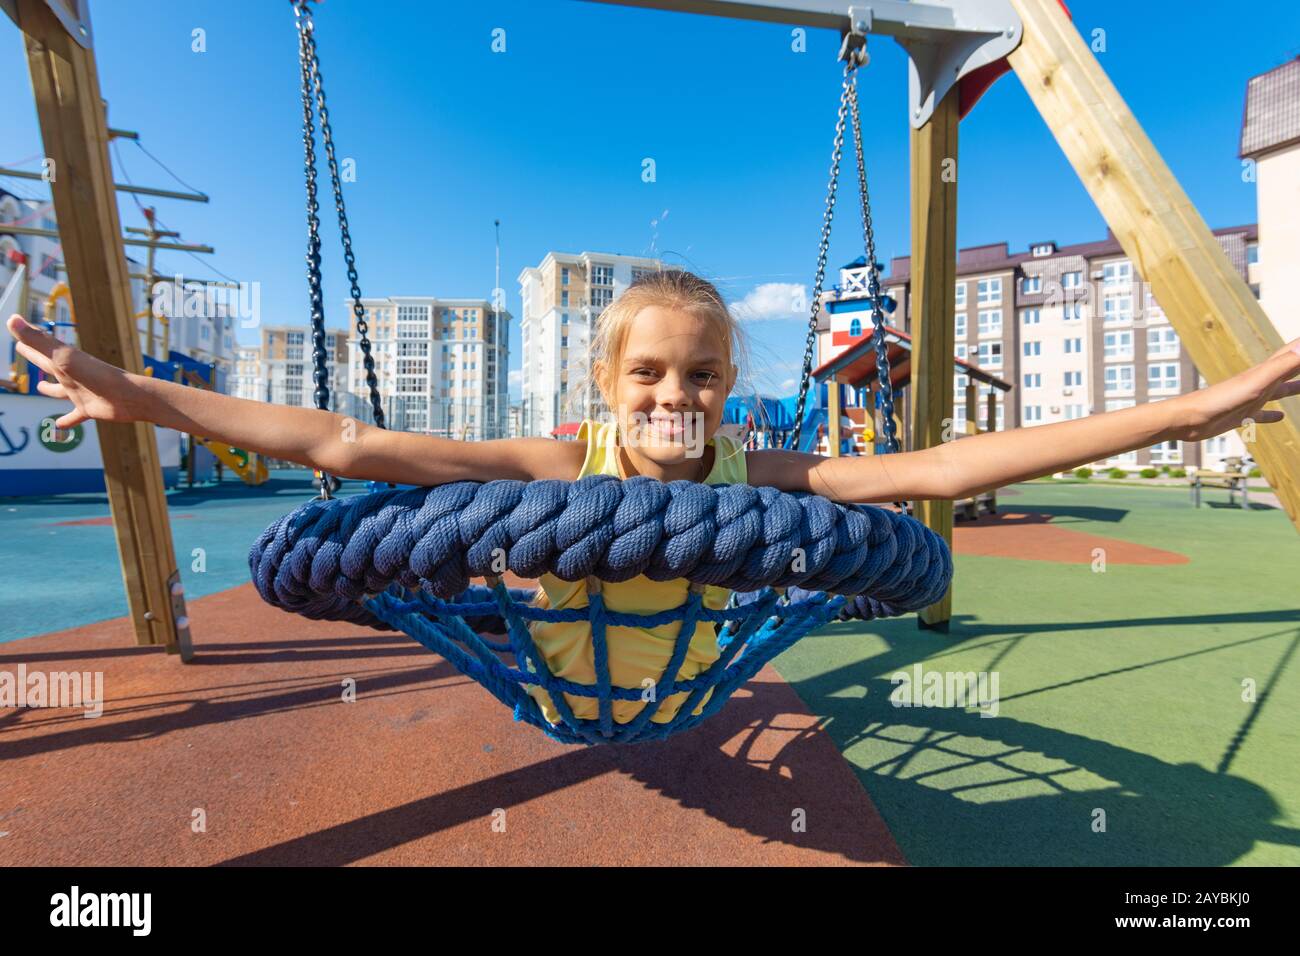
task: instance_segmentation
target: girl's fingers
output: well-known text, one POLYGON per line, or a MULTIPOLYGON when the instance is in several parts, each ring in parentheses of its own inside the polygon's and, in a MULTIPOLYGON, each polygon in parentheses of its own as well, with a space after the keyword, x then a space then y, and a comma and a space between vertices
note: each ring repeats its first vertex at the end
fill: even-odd
POLYGON ((82 412, 77 408, 56 419, 55 426, 62 429, 70 429, 83 422, 88 421, 90 417, 82 412))
POLYGON ((1259 412, 1254 416, 1254 420, 1258 423, 1272 423, 1280 421, 1285 417, 1284 412, 1280 411, 1264 410, 1259 412))
POLYGON ((1275 387, 1271 395, 1269 400, 1275 400, 1293 395, 1300 394, 1300 378, 1290 381, 1284 382, 1275 387))
POLYGON ((20 340, 15 345, 16 351, 43 371, 52 376, 56 375, 53 363, 47 355, 30 345, 26 341, 20 340))
POLYGON ((42 380, 37 385, 37 389, 41 394, 58 399, 69 399, 66 387, 54 381, 46 380, 42 380))
POLYGON ((20 342, 47 354, 59 343, 51 336, 38 327, 28 322, 20 316, 15 314, 8 319, 7 326, 10 333, 20 342))

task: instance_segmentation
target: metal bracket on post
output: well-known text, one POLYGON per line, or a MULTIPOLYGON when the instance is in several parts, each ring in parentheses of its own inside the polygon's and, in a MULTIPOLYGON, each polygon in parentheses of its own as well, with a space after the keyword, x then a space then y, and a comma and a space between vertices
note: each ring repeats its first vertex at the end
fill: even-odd
POLYGON ((892 5, 927 11, 925 16, 911 18, 904 31, 889 30, 909 54, 909 119, 913 128, 920 128, 930 119, 937 105, 962 78, 980 68, 1004 58, 1020 44, 1024 26, 1009 0, 929 0, 924 4, 905 3, 892 5))
MULTIPOLYGON (((193 656, 192 639, 187 612, 183 586, 180 579, 179 571, 174 571, 168 579, 167 587, 172 609, 172 615, 175 622, 175 651, 179 653, 182 662, 189 663, 193 656)), ((169 652, 173 649, 169 646, 169 652)))
MULTIPOLYGON (((93 39, 89 11, 89 0, 45 0, 46 5, 74 41, 83 48, 88 50, 93 48, 93 39)), ((0 0, 0 11, 6 14, 15 24, 20 26, 17 8, 17 0, 0 0)))

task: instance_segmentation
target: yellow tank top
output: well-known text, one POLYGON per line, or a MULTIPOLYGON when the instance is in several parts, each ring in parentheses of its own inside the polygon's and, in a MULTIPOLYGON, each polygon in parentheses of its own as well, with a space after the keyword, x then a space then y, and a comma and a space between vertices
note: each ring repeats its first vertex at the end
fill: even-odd
MULTIPOLYGON (((657 681, 670 660, 680 628, 679 621, 656 627, 607 626, 607 638, 611 682, 617 687, 640 688, 645 677, 657 681)), ((530 633, 553 674, 581 684, 595 685, 596 677, 590 627, 586 622, 534 622, 530 633)), ((643 575, 621 582, 602 582, 602 594, 607 607, 617 612, 646 614, 680 606, 687 600, 688 580, 654 581, 643 575)), ((620 477, 615 425, 587 419, 582 422, 576 439, 587 443, 586 455, 578 478, 600 473, 620 477)), ((747 484, 746 452, 740 440, 717 434, 706 443, 714 447, 714 462, 704 482, 711 484, 747 484)), ((699 622, 676 679, 691 679, 712 664, 720 656, 713 623, 699 622)), ((568 582, 547 573, 539 579, 553 609, 582 608, 588 605, 586 582, 568 582)), ((565 694, 565 698, 577 718, 598 718, 598 699, 565 694)), ((651 719, 658 724, 670 721, 685 702, 686 693, 668 696, 651 719)), ((613 701, 612 716, 617 723, 630 722, 646 705, 640 701, 613 701)), ((550 723, 560 723, 560 717, 546 691, 532 684, 527 688, 550 723)), ((715 610, 725 607, 731 592, 723 587, 706 586, 703 596, 704 605, 715 610)), ((708 699, 707 694, 697 707, 696 714, 708 699)))

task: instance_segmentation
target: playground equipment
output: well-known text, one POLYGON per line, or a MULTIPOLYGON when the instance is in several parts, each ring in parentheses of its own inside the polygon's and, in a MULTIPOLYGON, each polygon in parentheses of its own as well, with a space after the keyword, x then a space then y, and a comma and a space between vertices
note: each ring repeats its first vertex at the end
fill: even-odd
MULTIPOLYGON (((858 6, 826 0, 605 0, 640 6, 834 29, 865 38, 870 32, 895 36, 909 54, 912 143, 912 232, 914 373, 918 386, 910 425, 916 450, 938 444, 953 400, 951 375, 956 249, 956 187, 943 172, 958 156, 957 122, 1001 72, 1015 71, 1128 256, 1137 262, 1181 340, 1206 380, 1214 384, 1265 360, 1282 345, 1280 337, 1072 24, 1059 0, 881 0, 858 6)), ((51 183, 72 287, 76 289, 82 344, 89 352, 132 371, 141 372, 139 341, 131 311, 114 191, 108 165, 106 129, 86 0, 6 0, 2 7, 23 30, 45 150, 60 170, 77 171, 51 183)), ((179 588, 152 432, 142 425, 108 427, 101 447, 137 640, 177 649, 181 636, 173 599, 179 588)), ((1300 399, 1283 400, 1290 415, 1258 433, 1250 448, 1292 521, 1300 528, 1300 399)), ((951 538, 951 502, 918 501, 917 517, 947 540, 951 538)), ((952 613, 947 596, 918 615, 923 626, 939 625, 952 613)), ((374 382, 373 359, 364 354, 368 382, 374 382)), ((310 36, 300 32, 300 44, 315 48, 310 36)), ((304 58, 304 79, 313 79, 304 58)))
POLYGON ((262 484, 269 479, 269 472, 264 459, 258 454, 200 437, 192 436, 195 444, 211 452, 225 467, 229 468, 246 483, 254 486, 262 484))
MULTIPOLYGON (((897 615, 929 605, 947 591, 953 571, 947 543, 905 514, 771 489, 593 476, 574 481, 459 483, 429 489, 379 491, 346 500, 330 500, 328 492, 268 527, 250 551, 250 570, 264 600, 311 618, 337 619, 405 631, 493 693, 521 719, 566 743, 630 742, 665 738, 710 716, 767 661, 819 625, 840 614, 847 596, 870 595, 854 608, 866 616, 897 615), (655 681, 653 689, 612 685, 605 626, 653 626, 680 622, 671 657, 655 681), (591 626, 596 684, 582 685, 555 676, 531 639, 527 620, 585 621, 591 626), (691 583, 684 605, 649 614, 620 613, 604 607, 601 581, 625 581, 640 575, 659 581, 685 579, 691 583), (506 568, 526 578, 548 574, 587 584, 587 608, 543 609, 527 604, 528 592, 509 592, 499 577, 506 568), (699 621, 718 623, 720 657, 694 679, 677 680, 699 621), (488 641, 462 621, 496 612, 503 618, 510 643, 488 641), (701 605, 705 584, 745 593, 721 612, 701 605), (527 686, 544 687, 555 704, 561 724, 547 722, 527 686), (598 718, 578 718, 564 694, 597 699, 598 718), (663 702, 679 692, 691 695, 670 720, 653 722, 663 702), (646 702, 626 724, 613 721, 614 700, 646 702), (470 577, 487 578, 491 590, 474 602, 470 577), (796 601, 773 589, 788 586, 807 588, 796 601)), ((313 120, 318 115, 328 158, 363 357, 370 352, 314 37, 314 24, 306 0, 293 4, 299 30, 308 198, 309 274, 317 407, 329 408, 321 287, 313 120)), ((855 82, 862 44, 849 41, 841 52, 845 65, 817 283, 824 271, 846 114, 851 104, 854 136, 861 153, 855 82)), ((809 386, 812 343, 810 337, 798 401, 801 409, 809 386)), ((368 385, 373 408, 382 407, 374 374, 368 385)), ((865 195, 865 171, 859 162, 859 179, 865 195)))

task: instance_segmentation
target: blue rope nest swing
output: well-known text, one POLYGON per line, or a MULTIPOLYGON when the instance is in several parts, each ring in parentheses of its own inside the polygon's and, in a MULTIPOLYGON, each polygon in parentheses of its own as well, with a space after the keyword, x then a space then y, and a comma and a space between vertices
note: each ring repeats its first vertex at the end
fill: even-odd
MULTIPOLYGON (((261 596, 275 606, 306 616, 405 632, 492 692, 522 720, 564 743, 597 744, 665 739, 708 718, 768 661, 832 618, 895 616, 940 601, 953 577, 952 559, 944 539, 905 513, 763 488, 595 475, 576 480, 458 482, 431 488, 379 490, 346 499, 329 499, 330 477, 321 474, 322 498, 305 504, 268 527, 249 551, 250 572, 261 596), (609 672, 608 626, 653 627, 680 621, 672 655, 652 688, 614 686, 609 672), (590 625, 596 684, 587 686, 553 676, 528 631, 528 621, 585 621, 590 625), (690 584, 684 604, 652 614, 621 613, 605 607, 600 581, 623 582, 639 575, 658 581, 686 579, 690 584), (569 582, 587 582, 588 607, 559 610, 532 606, 532 591, 506 588, 500 576, 506 569, 530 579, 547 572, 569 582), (677 680, 697 623, 718 624, 719 659, 693 679, 677 680), (562 723, 548 722, 527 688, 534 684, 548 691, 562 723), (732 590, 730 606, 717 611, 702 604, 708 584, 732 590), (612 720, 613 701, 645 701, 645 706, 626 724, 612 720), (577 718, 564 695, 598 700, 597 718, 577 718), (669 722, 652 721, 665 699, 682 693, 690 695, 669 722)), ((293 0, 299 36, 307 197, 308 261, 316 405, 329 408, 313 122, 319 116, 350 281, 352 306, 374 422, 385 425, 336 160, 308 0, 293 0)), ((846 117, 851 117, 858 164, 877 361, 882 371, 878 396, 889 453, 899 451, 883 326, 886 297, 880 294, 861 145, 854 69, 863 63, 861 38, 847 37, 840 55, 846 62, 793 442, 796 448, 806 399, 846 117)))
POLYGON ((862 617, 896 616, 932 604, 943 596, 953 575, 950 551, 941 537, 914 519, 879 507, 837 504, 819 496, 740 485, 708 485, 595 475, 577 480, 461 482, 430 488, 379 491, 349 498, 311 501, 270 525, 253 546, 249 559, 254 582, 266 602, 309 618, 338 620, 405 632, 492 692, 521 719, 565 743, 633 742, 666 738, 707 718, 774 656, 850 607, 862 617), (681 622, 672 657, 652 689, 613 686, 605 634, 608 625, 650 627, 681 622), (597 683, 585 685, 554 677, 531 638, 527 621, 586 621, 591 628, 597 683), (652 614, 617 613, 605 607, 598 581, 625 581, 639 574, 658 581, 684 578, 693 584, 683 605, 652 614), (548 572, 567 581, 588 581, 588 607, 558 611, 530 606, 532 591, 506 588, 499 576, 503 568, 530 579, 548 572), (718 623, 720 658, 692 680, 675 680, 698 621, 718 623), (701 605, 705 584, 738 592, 732 606, 716 611, 701 605), (525 688, 533 683, 547 690, 563 722, 550 724, 525 688), (647 702, 632 721, 618 724, 611 718, 613 700, 647 702), (563 695, 597 699, 599 718, 577 718, 563 695), (664 699, 679 693, 691 694, 669 722, 651 721, 664 699), (506 632, 507 641, 494 641, 475 630, 506 632), (470 586, 476 576, 490 580, 491 586, 470 586))

